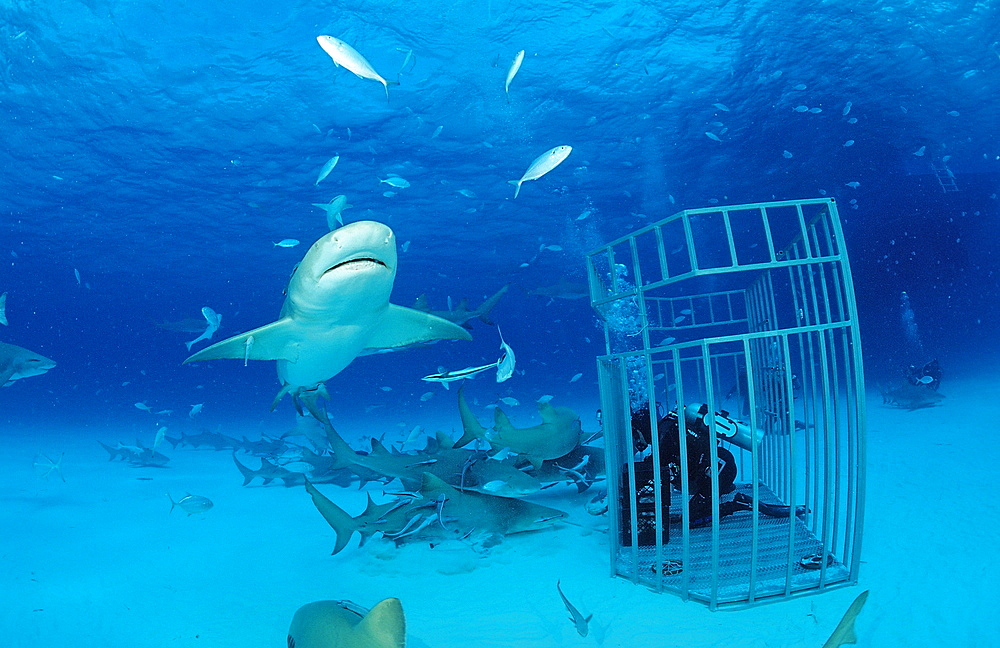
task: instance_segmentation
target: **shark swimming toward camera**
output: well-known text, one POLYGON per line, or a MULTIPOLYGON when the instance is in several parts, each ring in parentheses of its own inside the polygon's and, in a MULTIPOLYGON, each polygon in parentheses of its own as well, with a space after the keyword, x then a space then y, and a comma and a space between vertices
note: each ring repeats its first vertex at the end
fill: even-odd
POLYGON ((444 339, 471 340, 471 335, 462 327, 434 315, 393 304, 389 300, 397 270, 396 238, 389 226, 371 221, 357 221, 328 233, 310 247, 290 280, 286 298, 277 321, 219 342, 188 357, 184 363, 217 359, 274 360, 282 387, 271 408, 288 392, 309 403, 324 382, 341 372, 358 356, 444 339))
POLYGON ((22 347, 0 342, 0 385, 5 387, 20 379, 41 375, 57 365, 54 361, 22 347))
POLYGON ((288 648, 402 648, 406 642, 405 621, 401 604, 398 598, 387 598, 368 610, 349 601, 335 601, 331 600, 317 601, 304 605, 295 612, 288 632, 286 642, 288 648))

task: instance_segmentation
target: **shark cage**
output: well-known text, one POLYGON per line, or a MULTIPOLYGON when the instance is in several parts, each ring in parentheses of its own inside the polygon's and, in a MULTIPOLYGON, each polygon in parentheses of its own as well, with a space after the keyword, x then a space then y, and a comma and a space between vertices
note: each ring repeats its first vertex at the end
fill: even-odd
POLYGON ((612 574, 718 607, 744 607, 856 583, 859 570, 865 486, 865 435, 862 361, 853 284, 835 200, 816 199, 685 210, 587 254, 591 303, 603 322, 607 353, 597 359, 608 475, 612 574))

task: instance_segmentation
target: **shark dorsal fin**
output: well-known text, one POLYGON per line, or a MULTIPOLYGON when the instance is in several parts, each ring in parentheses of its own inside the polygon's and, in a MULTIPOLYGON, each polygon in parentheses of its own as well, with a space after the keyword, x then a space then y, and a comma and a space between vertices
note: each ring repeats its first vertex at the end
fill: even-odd
POLYGON ((371 451, 373 455, 389 455, 390 453, 381 442, 373 438, 371 441, 371 451))
POLYGON ((422 476, 422 483, 419 491, 426 497, 434 493, 434 495, 443 493, 449 495, 456 492, 456 489, 448 484, 438 477, 425 471, 422 476))
POLYGON ((498 432, 503 428, 511 428, 512 426, 508 417, 499 407, 494 409, 495 428, 498 432))
POLYGON ((350 643, 346 645, 363 645, 372 648, 399 648, 405 645, 406 641, 405 621, 400 601, 396 598, 388 598, 375 605, 354 628, 354 633, 359 643, 350 643))
POLYGON ((454 441, 449 435, 444 432, 440 430, 436 432, 436 437, 439 451, 441 449, 450 449, 454 447, 454 441))
POLYGON ((426 294, 422 294, 417 297, 412 308, 422 311, 429 311, 430 309, 429 303, 426 294))

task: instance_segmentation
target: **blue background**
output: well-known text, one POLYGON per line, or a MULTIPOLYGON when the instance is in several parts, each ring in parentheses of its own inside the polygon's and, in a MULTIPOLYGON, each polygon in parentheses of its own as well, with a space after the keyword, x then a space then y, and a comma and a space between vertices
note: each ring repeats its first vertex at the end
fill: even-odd
MULTIPOLYGON (((138 401, 183 412, 204 401, 206 421, 261 421, 277 388, 272 363, 182 366, 186 341, 198 335, 163 332, 151 322, 197 317, 206 304, 224 316, 216 340, 275 320, 289 273, 309 244, 327 231, 324 212, 312 206, 344 193, 354 206, 344 218, 386 221, 409 246, 402 256, 393 301, 408 306, 423 292, 437 310, 468 296, 474 305, 509 281, 513 287, 494 313, 525 374, 499 387, 487 376, 473 383, 481 401, 509 394, 525 402, 545 393, 596 405, 595 356, 604 349, 596 318, 585 301, 549 300, 525 292, 564 279, 583 283, 583 254, 599 244, 684 208, 827 195, 839 200, 855 277, 869 380, 896 380, 905 364, 941 357, 947 377, 984 371, 995 363, 1000 319, 997 267, 1000 176, 1000 5, 994 3, 840 2, 477 2, 91 2, 1 3, 0 20, 0 292, 7 291, 9 324, 0 339, 36 350, 60 363, 49 375, 19 382, 0 394, 0 425, 30 421, 149 429, 149 415, 132 407, 138 401), (399 80, 387 105, 381 85, 336 68, 314 39, 328 33, 354 45, 386 79, 399 80), (567 162, 539 181, 525 184, 515 202, 510 184, 538 154, 561 143, 575 147, 567 162), (925 348, 922 354, 904 345, 899 293, 909 293, 925 348), (947 156, 960 192, 943 193, 929 165, 947 156), (503 76, 520 48, 526 58, 505 102, 503 76), (404 177, 413 185, 385 198, 387 173, 404 177), (341 163, 316 187, 320 167, 335 154, 341 163), (279 249, 271 243, 291 236, 304 242, 298 249, 279 249)), ((363 358, 330 382, 335 412, 400 411, 455 403, 420 376, 495 360, 496 331, 476 322, 474 343, 441 343, 426 349, 363 358), (431 389, 439 396, 422 405, 418 395, 431 389)))

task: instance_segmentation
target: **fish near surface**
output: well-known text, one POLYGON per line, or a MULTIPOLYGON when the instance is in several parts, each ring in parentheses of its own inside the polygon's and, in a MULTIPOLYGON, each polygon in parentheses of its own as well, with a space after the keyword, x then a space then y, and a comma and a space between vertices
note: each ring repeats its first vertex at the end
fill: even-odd
POLYGON ((388 81, 378 74, 369 62, 358 52, 344 41, 328 35, 321 35, 316 38, 319 45, 331 58, 337 67, 343 67, 360 78, 378 81, 384 86, 387 100, 389 100, 388 85, 399 85, 394 81, 388 81))
POLYGON ((347 601, 317 601, 304 605, 296 611, 287 634, 287 648, 404 648, 406 640, 405 620, 399 598, 386 598, 366 613, 347 601))
POLYGON ((5 387, 20 379, 41 375, 57 365, 54 361, 22 347, 0 342, 0 385, 5 387))
POLYGON ((184 363, 225 358, 277 361, 278 378, 282 385, 280 395, 314 389, 343 370, 358 356, 443 339, 471 340, 471 335, 461 327, 435 316, 389 302, 397 269, 396 237, 388 226, 372 221, 357 221, 324 235, 309 248, 289 283, 286 298, 277 321, 210 346, 187 358, 184 363), (255 341, 250 349, 245 342, 251 335, 255 341))
POLYGON ((441 541, 450 539, 483 541, 494 544, 505 535, 545 529, 567 515, 561 511, 521 500, 474 492, 466 492, 453 487, 430 473, 423 473, 419 496, 406 503, 374 504, 369 496, 368 505, 363 513, 353 518, 323 495, 307 481, 306 488, 319 512, 334 530, 337 538, 333 554, 341 552, 355 532, 361 533, 363 543, 377 532, 397 542, 418 541, 441 541))

